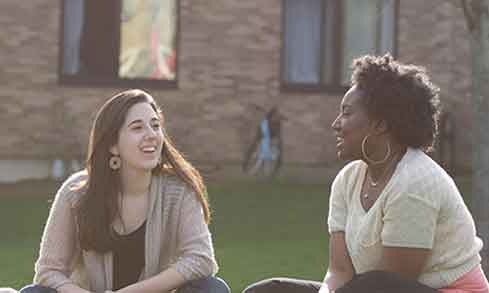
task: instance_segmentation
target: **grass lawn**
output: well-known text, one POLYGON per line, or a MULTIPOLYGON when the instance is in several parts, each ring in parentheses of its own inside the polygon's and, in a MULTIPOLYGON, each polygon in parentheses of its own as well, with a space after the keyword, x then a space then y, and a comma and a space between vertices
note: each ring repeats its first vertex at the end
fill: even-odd
MULTIPOLYGON (((233 292, 240 292, 246 285, 263 278, 275 276, 286 276, 317 280, 321 280, 327 266, 327 253, 328 241, 325 222, 328 199, 328 185, 310 185, 282 182, 228 182, 219 184, 210 184, 209 192, 213 213, 213 221, 211 225, 217 257, 220 267, 219 275, 229 283, 233 292)), ((4 196, 0 196, 0 287, 12 287, 18 289, 32 280, 34 262, 36 258, 41 234, 49 209, 54 187, 49 185, 40 187, 34 186, 0 192, 4 196)), ((467 192, 470 187, 470 180, 459 178, 457 182, 466 198, 470 198, 467 192)))
POLYGON ((47 198, 29 198, 24 196, 19 198, 10 197, 6 198, 0 198, 0 261, 1 265, 0 274, 0 287, 10 287, 18 289, 24 285, 31 282, 33 273, 33 263, 37 257, 37 253, 39 246, 40 237, 50 205, 47 198))
MULTIPOLYGON (((239 292, 248 284, 263 278, 274 276, 287 276, 318 280, 322 279, 327 263, 327 252, 328 242, 325 222, 328 198, 328 185, 309 185, 278 182, 228 182, 220 184, 212 184, 208 187, 213 213, 213 221, 211 225, 216 253, 220 268, 219 275, 229 283, 233 292, 239 292)), ((22 188, 0 197, 0 287, 12 287, 18 289, 32 280, 34 262, 36 258, 41 234, 49 210, 50 202, 54 193, 52 186, 39 188, 22 188)))

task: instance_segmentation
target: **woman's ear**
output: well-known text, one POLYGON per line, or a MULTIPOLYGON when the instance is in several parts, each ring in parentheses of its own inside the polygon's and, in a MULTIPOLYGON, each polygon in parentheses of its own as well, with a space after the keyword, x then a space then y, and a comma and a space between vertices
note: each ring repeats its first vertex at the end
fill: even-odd
POLYGON ((119 155, 119 151, 117 145, 115 145, 109 148, 109 152, 113 155, 117 156, 119 155))
POLYGON ((373 126, 373 133, 377 135, 379 135, 386 134, 388 131, 388 126, 385 120, 376 120, 372 122, 373 126))

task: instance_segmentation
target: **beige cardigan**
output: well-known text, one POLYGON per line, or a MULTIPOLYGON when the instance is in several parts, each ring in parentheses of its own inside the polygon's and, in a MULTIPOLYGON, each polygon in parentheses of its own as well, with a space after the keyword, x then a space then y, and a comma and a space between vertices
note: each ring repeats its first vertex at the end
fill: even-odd
MULTIPOLYGON (((139 280, 143 280, 155 275, 170 267, 182 274, 186 281, 215 274, 218 268, 214 255, 211 236, 207 225, 204 220, 203 209, 194 192, 176 176, 168 175, 155 175, 152 179, 150 190, 150 208, 148 209, 145 239, 145 266, 139 280)), ((73 283, 81 287, 94 292, 102 292, 112 289, 112 252, 102 254, 91 251, 80 250, 74 208, 79 199, 83 195, 83 191, 74 191, 73 187, 88 177, 87 172, 83 171, 73 175, 62 185, 57 194, 50 212, 41 241, 39 256, 35 266, 34 283, 53 288, 57 288, 68 283, 73 283)))

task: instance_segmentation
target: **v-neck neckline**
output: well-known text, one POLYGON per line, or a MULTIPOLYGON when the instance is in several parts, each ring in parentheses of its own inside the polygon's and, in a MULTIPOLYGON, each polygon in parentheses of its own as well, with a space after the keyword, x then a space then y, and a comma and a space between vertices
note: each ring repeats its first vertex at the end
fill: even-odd
POLYGON ((362 203, 361 195, 362 188, 365 183, 367 170, 368 166, 365 162, 362 161, 362 166, 360 170, 360 176, 361 180, 358 181, 359 183, 355 191, 354 197, 355 195, 356 199, 355 199, 360 206, 361 212, 362 210, 362 215, 369 215, 370 211, 376 208, 381 199, 385 196, 386 192, 390 187, 393 183, 399 171, 400 167, 411 149, 407 148, 405 152, 399 161, 398 161, 392 174, 384 187, 373 204, 371 205, 369 209, 365 209, 362 203))

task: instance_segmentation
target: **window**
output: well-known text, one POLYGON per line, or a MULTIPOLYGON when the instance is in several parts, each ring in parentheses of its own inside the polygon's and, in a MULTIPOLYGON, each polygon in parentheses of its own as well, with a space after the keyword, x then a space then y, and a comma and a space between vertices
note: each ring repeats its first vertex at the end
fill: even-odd
POLYGON ((376 54, 383 54, 389 52, 395 56, 396 46, 395 37, 397 24, 396 19, 398 0, 283 0, 283 35, 282 58, 282 84, 284 88, 293 89, 333 89, 343 90, 348 86, 351 73, 350 66, 353 58, 367 53, 376 54))
POLYGON ((177 72, 177 45, 176 41, 177 29, 177 0, 63 0, 61 56, 59 73, 61 82, 70 83, 105 84, 113 85, 117 83, 130 83, 139 84, 144 83, 176 86, 177 72))

